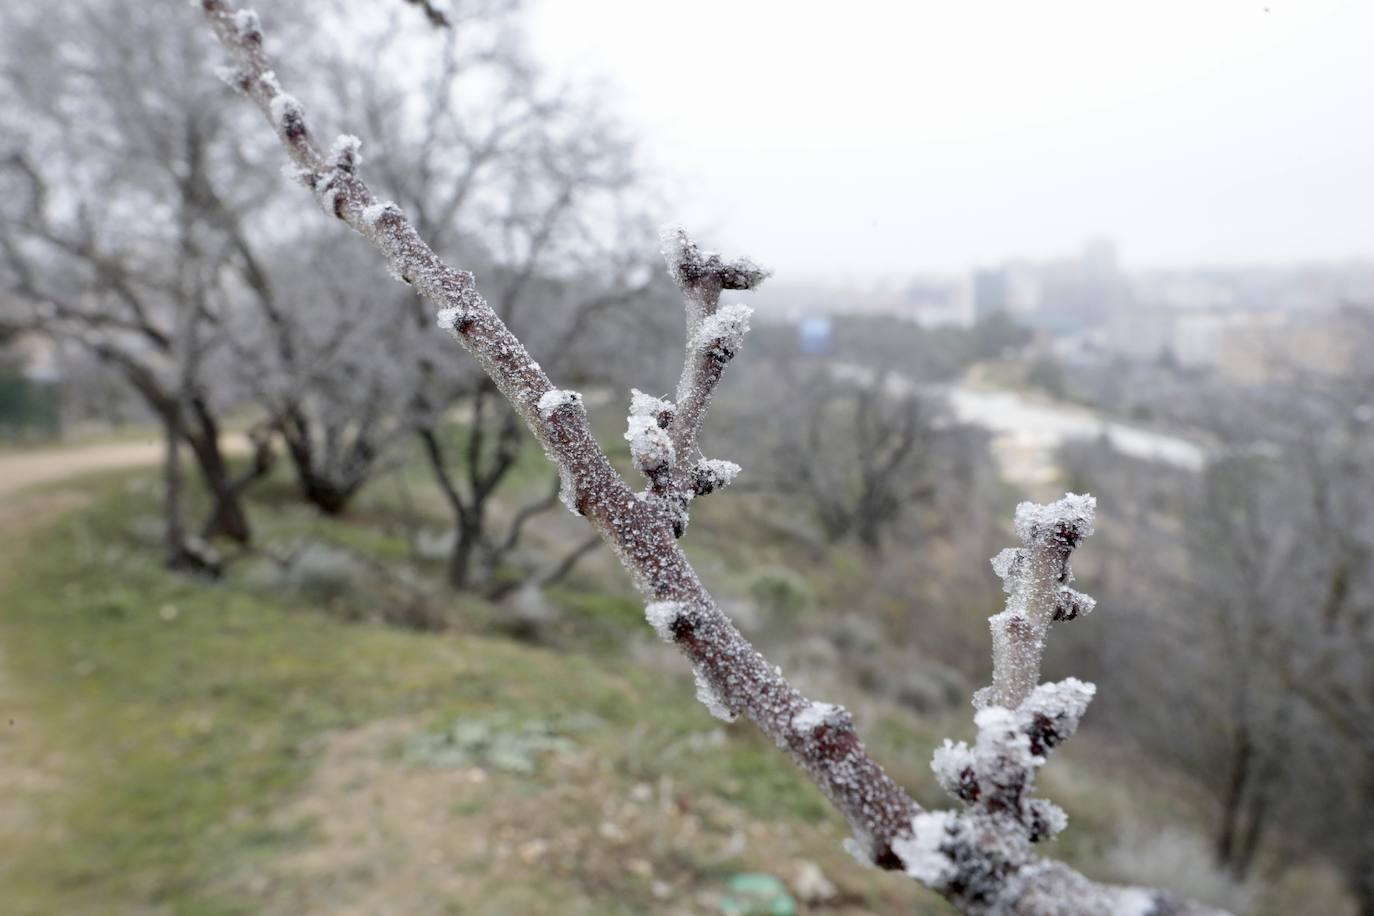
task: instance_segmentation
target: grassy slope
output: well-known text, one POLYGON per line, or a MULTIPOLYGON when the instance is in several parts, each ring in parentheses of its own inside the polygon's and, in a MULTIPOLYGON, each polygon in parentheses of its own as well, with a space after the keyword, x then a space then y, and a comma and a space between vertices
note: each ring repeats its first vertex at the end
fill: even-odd
MULTIPOLYGON (((354 590, 333 596, 252 575, 253 563, 211 588, 167 575, 152 563, 153 477, 105 477, 79 487, 91 504, 41 530, 0 526, 0 695, 10 698, 0 729, 0 786, 19 785, 19 804, 0 805, 0 874, 7 913, 464 912, 711 912, 729 876, 760 870, 790 879, 800 859, 815 861, 839 888, 834 911, 948 913, 947 907, 902 879, 858 868, 837 848, 845 829, 811 786, 747 725, 719 727, 692 698, 690 680, 663 671, 667 648, 626 651, 624 631, 643 632, 639 607, 607 563, 556 591, 573 624, 554 631, 559 652, 489 634, 501 612, 475 599, 443 599, 463 632, 435 637, 359 621, 354 590), (571 750, 542 757, 533 773, 508 773, 481 762, 447 771, 413 762, 403 752, 417 736, 458 719, 514 729, 531 724, 561 733, 571 750)), ((1103 877, 1131 879, 1103 864, 1124 822, 1145 833, 1195 823, 1199 811, 1192 791, 1085 734, 1059 753, 1045 775, 1045 793, 1069 810, 1073 824, 1051 852, 1103 877)), ((397 492, 380 483, 349 523, 321 527, 277 482, 261 489, 253 516, 266 539, 281 542, 308 532, 384 560, 404 560, 407 545, 393 523, 397 492)), ((947 725, 875 705, 859 715, 878 755, 924 803, 942 803, 924 762, 947 725)), ((702 516, 692 550, 714 582, 727 588, 760 561, 805 568, 761 530, 718 553, 710 552, 712 517, 702 516)), ((524 490, 540 491, 547 471, 537 454, 520 473, 524 490)), ((572 518, 541 522, 535 538, 557 541, 572 518)), ((432 513, 432 494, 418 492, 413 500, 432 513)))
POLYGON ((597 861, 595 846, 623 846, 628 829, 654 831, 661 816, 622 819, 625 825, 597 833, 562 867, 530 867, 528 840, 574 830, 592 799, 569 796, 559 771, 571 767, 600 792, 629 797, 651 785, 657 806, 667 779, 673 817, 697 808, 696 841, 675 845, 651 870, 678 894, 707 890, 732 873, 754 869, 779 871, 798 853, 819 860, 853 904, 910 906, 919 896, 905 883, 849 868, 833 847, 842 829, 814 790, 784 760, 741 726, 722 744, 711 740, 712 722, 679 683, 640 669, 476 635, 430 637, 373 624, 353 624, 233 581, 208 588, 165 574, 124 533, 128 520, 148 512, 147 498, 106 480, 94 506, 4 550, 22 552, 5 574, 0 627, 7 667, 23 701, 5 744, 10 763, 55 774, 54 786, 33 795, 36 828, 0 837, 7 912, 248 912, 319 901, 300 875, 277 873, 271 863, 321 839, 311 818, 282 818, 281 805, 306 785, 328 737, 381 721, 400 721, 394 740, 373 750, 386 765, 428 779, 421 767, 395 758, 404 736, 458 716, 481 717, 494 713, 555 722, 576 720, 571 761, 546 762, 533 777, 492 773, 477 797, 451 807, 456 831, 477 811, 528 810, 529 818, 505 844, 515 851, 479 847, 453 869, 487 876, 459 896, 499 912, 518 908, 565 912, 639 911, 655 903, 646 869, 627 870, 616 855, 591 874, 577 862, 597 861), (749 843, 723 859, 713 852, 754 821, 763 823, 749 843))

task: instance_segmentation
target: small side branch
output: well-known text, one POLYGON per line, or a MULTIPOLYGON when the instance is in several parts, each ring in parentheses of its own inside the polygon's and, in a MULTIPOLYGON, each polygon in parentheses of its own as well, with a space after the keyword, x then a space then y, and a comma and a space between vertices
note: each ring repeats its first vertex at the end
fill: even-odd
MULTIPOLYGON (((671 227, 661 233, 662 252, 669 274, 684 297, 686 324, 684 364, 673 402, 664 402, 668 409, 654 411, 659 428, 664 431, 673 463, 654 484, 656 493, 674 498, 685 518, 685 507, 695 496, 706 495, 732 483, 740 467, 728 461, 703 459, 697 443, 705 416, 727 364, 735 357, 750 327, 752 308, 739 304, 719 306, 720 293, 725 290, 753 290, 770 274, 747 257, 726 263, 716 252, 703 252, 682 228, 671 227)), ((632 403, 631 424, 634 428, 636 411, 632 403)))
POLYGON ((1071 553, 1082 540, 1091 535, 1096 504, 1094 497, 1071 494, 1048 506, 1022 502, 1015 514, 1015 529, 1025 546, 1002 551, 991 561, 995 572, 1003 581, 1008 597, 1005 610, 990 619, 993 641, 993 684, 975 693, 974 704, 979 708, 994 706, 1017 708, 1038 684, 1046 634, 1052 621, 1074 619, 1090 612, 1096 604, 1092 598, 1069 587, 1073 579, 1070 563, 1071 553))
POLYGON ((1127 913, 1143 916, 1205 916, 1219 912, 1151 889, 1097 884, 1059 863, 1036 857, 1032 847, 1055 836, 1067 826, 1068 816, 1052 802, 1034 797, 1034 779, 1054 748, 1073 735, 1097 688, 1075 678, 1036 686, 1044 636, 1050 622, 1090 611, 1093 599, 1069 589, 1069 554, 1092 530, 1095 499, 1071 494, 1051 505, 1020 504, 1014 522, 1025 547, 1001 552, 992 563, 1010 595, 1007 610, 994 617, 994 684, 976 695, 978 736, 973 747, 947 740, 934 754, 931 767, 942 787, 961 804, 961 809, 917 813, 908 836, 893 847, 908 874, 940 892, 964 912, 976 916, 1080 916, 1127 913))
POLYGON ((437 28, 451 28, 451 23, 448 16, 430 0, 404 0, 408 3, 421 9, 431 24, 437 28))

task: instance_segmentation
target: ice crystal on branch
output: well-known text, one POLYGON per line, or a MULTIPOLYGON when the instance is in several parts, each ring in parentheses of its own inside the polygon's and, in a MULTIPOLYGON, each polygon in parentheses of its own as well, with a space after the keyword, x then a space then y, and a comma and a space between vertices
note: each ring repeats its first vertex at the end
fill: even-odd
POLYGON ((731 358, 742 344, 745 334, 750 330, 750 320, 753 310, 749 306, 737 304, 722 307, 718 311, 702 320, 692 338, 690 345, 693 350, 703 350, 722 360, 731 358))
POLYGON ((1097 501, 1094 496, 1069 493, 1058 501, 1043 505, 1025 501, 1018 505, 1014 517, 1014 525, 1017 535, 1028 544, 1050 540, 1058 540, 1070 547, 1094 533, 1093 525, 1097 501))
POLYGON ((820 702, 812 702, 806 707, 792 716, 792 725, 794 729, 801 733, 809 735, 821 726, 828 725, 841 727, 849 722, 849 714, 841 705, 820 702))
POLYGON ((940 811, 918 813, 911 822, 910 835, 895 842, 892 848, 904 864, 904 869, 908 875, 934 889, 942 889, 957 876, 956 863, 944 850, 958 829, 957 817, 953 812, 940 811))
POLYGON ((385 201, 371 204, 364 208, 362 215, 363 222, 370 228, 374 230, 387 218, 403 218, 404 214, 400 207, 392 201, 385 201))
POLYGON ((703 672, 699 665, 694 670, 694 676, 696 687, 696 697, 705 706, 712 716, 726 722, 735 722, 739 715, 733 711, 703 672))
POLYGON ((647 395, 633 388, 625 438, 630 445, 632 458, 636 467, 657 486, 663 486, 667 479, 660 476, 672 469, 676 460, 675 448, 668 430, 675 409, 669 401, 647 395))
POLYGON ((684 602, 666 601, 668 602, 654 602, 647 605, 645 610, 646 618, 650 624, 665 642, 673 642, 673 629, 678 620, 687 613, 688 607, 684 602))
POLYGON ((655 396, 649 395, 637 389, 632 389, 630 412, 631 416, 640 416, 653 417, 660 427, 667 428, 675 412, 675 405, 669 400, 655 396))
POLYGON ((701 250, 682 227, 666 227, 660 232, 661 250, 671 276, 679 286, 692 286, 705 283, 715 287, 716 293, 723 289, 736 290, 752 290, 771 274, 748 258, 740 258, 728 263, 716 252, 701 250))
POLYGON ((741 471, 741 467, 733 462, 721 459, 703 459, 693 468, 693 484, 696 495, 705 495, 728 486, 732 483, 741 471))
POLYGON ((537 403, 537 409, 541 417, 546 420, 551 419, 558 411, 571 407, 580 407, 582 402, 582 395, 576 391, 553 388, 547 391, 540 397, 537 403))
POLYGON ((233 15, 233 22, 240 40, 246 42, 260 42, 262 37, 260 20, 256 11, 250 8, 246 8, 236 11, 233 15))
POLYGON ((331 168, 351 174, 362 161, 360 153, 361 141, 357 136, 345 134, 338 137, 331 148, 328 161, 331 168))

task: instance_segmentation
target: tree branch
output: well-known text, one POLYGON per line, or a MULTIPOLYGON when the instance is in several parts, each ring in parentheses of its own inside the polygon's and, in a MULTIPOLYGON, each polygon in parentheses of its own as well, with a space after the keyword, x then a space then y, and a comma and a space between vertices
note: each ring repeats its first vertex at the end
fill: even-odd
POLYGON ((429 0, 404 0, 408 3, 421 9, 431 24, 437 28, 451 28, 449 17, 429 0))
MULTIPOLYGON (((937 888, 971 913, 1083 914, 1119 911, 1130 900, 1139 915, 1205 911, 1175 907, 1156 893, 1096 885, 1061 865, 995 852, 998 836, 979 834, 963 815, 925 814, 867 753, 843 707, 808 701, 745 639, 704 588, 678 544, 673 523, 653 500, 637 498, 593 438, 579 394, 557 389, 477 291, 472 275, 441 263, 396 206, 379 204, 355 172, 358 142, 343 137, 328 158, 318 150, 298 102, 281 90, 262 50, 263 37, 255 14, 235 10, 227 0, 200 0, 219 40, 238 62, 230 81, 257 103, 326 212, 343 220, 380 249, 392 271, 440 309, 438 323, 469 349, 559 467, 564 502, 591 523, 627 566, 648 603, 646 614, 659 633, 685 653, 696 669, 700 695, 715 714, 748 717, 807 773, 846 818, 855 834, 855 854, 881 867, 903 870, 937 888)), ((670 268, 688 296, 689 351, 737 346, 738 326, 702 334, 722 289, 751 288, 765 274, 747 260, 724 265, 714 256, 702 257, 680 233, 670 248, 670 268)), ((1045 749, 1072 730, 1087 699, 1075 681, 1040 689, 1017 711, 985 709, 981 715, 1038 736, 1045 749)), ((1004 741, 1023 764, 1037 752, 1028 735, 1004 741)))
POLYGON ((1067 587, 1072 578, 1070 555, 1080 541, 1093 533, 1092 525, 1096 502, 1093 497, 1070 494, 1049 506, 1021 503, 1015 514, 1015 529, 1026 546, 1004 550, 993 559, 993 567, 1009 596, 1005 610, 991 618, 994 669, 992 685, 977 692, 974 704, 980 708, 992 706, 1016 708, 1039 683, 1040 663, 1049 626, 1053 620, 1071 620, 1091 612, 1096 602, 1090 597, 1067 587))

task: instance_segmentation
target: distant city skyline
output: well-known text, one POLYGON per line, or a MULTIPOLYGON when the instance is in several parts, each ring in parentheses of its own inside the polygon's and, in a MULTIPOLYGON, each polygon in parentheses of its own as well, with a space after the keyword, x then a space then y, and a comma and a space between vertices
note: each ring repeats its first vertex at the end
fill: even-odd
POLYGON ((1158 0, 1148 3, 1053 0, 1038 3, 856 0, 844 6, 761 0, 700 0, 689 8, 628 0, 542 1, 529 16, 531 45, 557 76, 600 79, 611 107, 642 133, 647 162, 656 165, 669 201, 662 216, 690 223, 715 245, 748 252, 793 282, 862 283, 934 272, 958 272, 1012 258, 1044 259, 1079 250, 1089 238, 1111 238, 1127 270, 1374 258, 1374 122, 1364 115, 1374 84, 1367 43, 1374 30, 1374 4, 1352 0, 1158 0))

